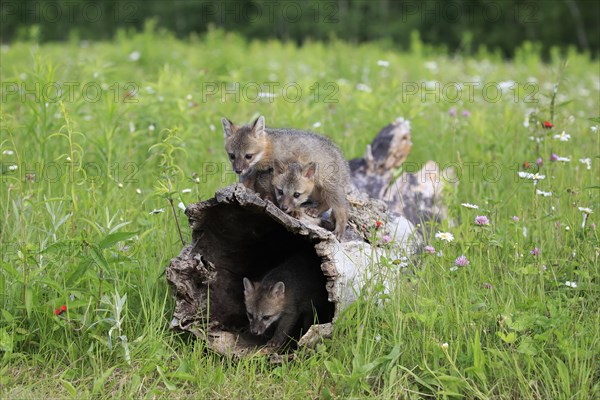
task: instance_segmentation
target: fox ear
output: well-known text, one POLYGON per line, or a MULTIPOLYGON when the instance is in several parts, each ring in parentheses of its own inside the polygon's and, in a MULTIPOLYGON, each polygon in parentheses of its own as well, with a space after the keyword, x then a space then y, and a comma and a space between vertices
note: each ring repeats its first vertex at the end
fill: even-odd
POLYGON ((244 290, 244 294, 248 296, 253 294, 255 288, 254 287, 251 281, 245 277, 243 278, 244 290))
POLYGON ((314 179, 314 176, 316 172, 317 166, 316 162, 311 162, 309 163, 303 167, 303 176, 309 179, 314 179))
POLYGON ((283 298, 283 297, 285 293, 285 285, 283 282, 279 281, 280 282, 275 283, 271 289, 271 295, 274 297, 279 298, 283 298))
POLYGON ((279 159, 275 159, 273 165, 275 174, 279 175, 284 173, 286 169, 286 165, 280 160, 279 159))
POLYGON ((264 116, 260 115, 254 123, 252 127, 252 131, 256 137, 264 136, 265 132, 265 120, 264 116))
POLYGON ((223 117, 221 121, 222 123, 225 138, 227 138, 232 135, 234 134, 237 129, 237 128, 233 122, 232 122, 228 119, 224 117, 223 117))

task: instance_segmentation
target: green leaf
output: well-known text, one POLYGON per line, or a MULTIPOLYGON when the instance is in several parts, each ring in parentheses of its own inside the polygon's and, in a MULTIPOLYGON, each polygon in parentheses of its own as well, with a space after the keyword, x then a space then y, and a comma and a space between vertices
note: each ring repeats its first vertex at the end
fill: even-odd
POLYGON ((589 121, 597 123, 600 123, 600 116, 596 117, 588 118, 589 121))
POLYGON ((510 344, 514 344, 516 341, 516 334, 515 332, 511 332, 507 334, 501 333, 503 332, 498 332, 497 334, 505 343, 510 344))
POLYGON ((95 394, 101 392, 105 383, 108 378, 112 373, 116 367, 117 366, 113 366, 108 369, 99 377, 94 380, 92 393, 95 394))
POLYGON ((162 379, 165 386, 169 391, 173 391, 177 389, 177 387, 168 381, 168 380, 160 367, 161 366, 157 366, 157 370, 162 379))
POLYGON ((78 398, 77 393, 77 391, 71 383, 63 379, 60 380, 63 386, 69 393, 72 399, 73 398, 78 398))
POLYGON ((99 247, 95 245, 90 245, 90 255, 93 261, 105 270, 108 270, 109 266, 107 261, 103 254, 102 249, 99 247))
POLYGON ((106 236, 98 245, 102 249, 109 248, 113 246, 117 243, 131 238, 135 236, 139 233, 137 232, 116 232, 106 236))

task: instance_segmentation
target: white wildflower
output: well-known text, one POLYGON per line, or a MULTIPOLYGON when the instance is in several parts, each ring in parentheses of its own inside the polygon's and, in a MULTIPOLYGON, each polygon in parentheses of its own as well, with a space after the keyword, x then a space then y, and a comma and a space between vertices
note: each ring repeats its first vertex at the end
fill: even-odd
POLYGON ((133 52, 129 54, 128 59, 129 57, 129 60, 134 62, 139 60, 141 57, 141 52, 137 51, 133 51, 133 52))
POLYGON ((597 132, 598 130, 598 126, 593 126, 589 128, 594 132, 597 132))
POLYGON ((362 83, 358 83, 356 86, 356 88, 357 90, 369 93, 372 92, 372 88, 367 85, 362 83))
POLYGON ((187 193, 191 193, 192 191, 192 189, 188 188, 186 188, 184 189, 180 192, 184 194, 187 193))
POLYGON ((566 133, 564 130, 562 133, 558 134, 553 136, 554 139, 559 140, 562 142, 568 142, 571 137, 571 135, 566 133))
POLYGON ((137 188, 136 191, 137 194, 139 195, 143 194, 142 193, 141 189, 137 188))
POLYGON ((186 209, 186 207, 184 203, 183 202, 179 202, 178 205, 179 208, 183 211, 187 210, 186 209))
POLYGON ((383 60, 378 60, 377 63, 377 65, 385 68, 389 67, 390 64, 389 61, 383 60))
POLYGON ((162 209, 154 209, 149 213, 150 215, 163 213, 164 212, 164 208, 160 208, 162 209))
POLYGON ((548 197, 552 196, 552 192, 548 192, 537 189, 536 190, 536 194, 544 197, 548 197))
POLYGON ((459 268, 456 266, 454 266, 449 269, 451 272, 452 272, 457 270, 459 268))
POLYGON ((480 207, 476 205, 475 204, 467 203, 461 203, 461 205, 467 208, 473 209, 477 209, 480 207))
POLYGON ((556 161, 561 162, 570 162, 571 160, 571 158, 569 157, 565 157, 557 156, 556 159, 556 161))
POLYGON ((317 128, 321 127, 322 123, 321 125, 321 122, 318 121, 316 122, 312 125, 313 128, 317 128))
POLYGON ((594 211, 590 208, 584 207, 578 207, 579 210, 584 213, 588 214, 592 214, 593 212, 594 211))
POLYGON ((586 169, 589 170, 591 170, 591 159, 589 158, 581 158, 580 157, 579 162, 586 165, 586 169))
POLYGON ((518 173, 519 177, 527 179, 537 180, 541 180, 545 179, 545 175, 542 175, 538 173, 531 173, 524 171, 519 171, 518 173))
POLYGON ((9 149, 5 150, 1 153, 4 155, 13 155, 14 153, 14 151, 9 149))
POLYGON ((13 165, 9 165, 8 168, 9 171, 16 171, 18 168, 18 166, 14 164, 13 165))
POLYGON ((436 238, 449 242, 450 242, 454 240, 454 237, 452 233, 448 232, 437 232, 435 235, 436 238))
POLYGON ((565 284, 567 287, 576 288, 577 288, 577 282, 566 281, 565 284))
POLYGON ((269 99, 277 97, 277 94, 268 92, 259 92, 258 95, 259 98, 269 98, 269 99))
POLYGON ((425 62, 424 67, 425 65, 425 68, 433 72, 437 71, 438 70, 438 66, 437 62, 433 61, 427 61, 429 62, 425 62))

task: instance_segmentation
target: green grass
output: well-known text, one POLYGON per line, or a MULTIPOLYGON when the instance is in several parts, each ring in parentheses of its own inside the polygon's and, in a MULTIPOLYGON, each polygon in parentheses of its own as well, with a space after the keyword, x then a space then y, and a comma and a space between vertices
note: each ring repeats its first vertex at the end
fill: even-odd
MULTIPOLYGON (((182 42, 150 28, 141 34, 121 33, 110 43, 11 44, 2 48, 1 213, 0 232, 2 245, 0 338, 2 398, 126 398, 130 397, 173 398, 479 398, 586 399, 600 396, 600 278, 598 230, 592 227, 599 212, 599 150, 598 118, 598 63, 583 55, 554 53, 551 64, 543 64, 531 45, 522 47, 512 63, 483 52, 475 57, 446 56, 415 42, 410 53, 399 53, 379 44, 309 43, 301 48, 279 42, 249 42, 217 30, 182 42), (182 249, 168 198, 172 198, 187 242, 191 237, 186 218, 176 206, 210 198, 216 189, 235 181, 222 148, 221 116, 243 123, 260 114, 265 114, 268 126, 314 129, 333 138, 349 158, 360 156, 378 130, 400 115, 411 121, 413 149, 404 169, 414 171, 430 158, 455 169, 461 180, 444 194, 450 217, 439 226, 428 226, 426 241, 443 254, 415 256, 413 273, 399 275, 388 294, 378 280, 337 320, 334 337, 316 350, 302 352, 298 360, 275 367, 263 358, 236 361, 210 353, 201 342, 168 330, 174 304, 164 274, 168 261, 182 249), (427 80, 444 84, 480 82, 471 101, 465 88, 460 102, 449 103, 448 96, 405 92, 427 80), (536 196, 532 182, 517 177, 524 161, 534 162, 543 157, 539 189, 553 192, 551 197, 536 196), (497 101, 482 96, 482 85, 510 81, 518 83, 497 101), (279 82, 278 97, 249 101, 257 95, 254 83, 279 82), (233 94, 204 96, 209 88, 238 81, 242 93, 238 102, 233 94), (77 89, 58 96, 48 83, 80 82, 77 89), (282 93, 285 84, 297 84, 303 93, 293 102, 282 93), (531 110, 540 121, 553 120, 551 131, 532 120, 528 129, 522 123, 531 110), (445 244, 432 236, 436 231, 452 231, 456 240, 445 244), (465 254, 471 264, 451 271, 456 257, 465 254), (491 224, 481 227, 474 224, 475 215, 487 215, 491 224), (584 229, 580 206, 594 209, 584 229), (550 153, 572 158, 570 162, 550 162, 550 153), (566 143, 552 138, 564 130, 572 137, 566 143), (23 96, 12 93, 15 85, 33 92, 23 96), (551 108, 553 85, 559 81, 558 93, 551 108), (57 317, 53 311, 64 304, 68 311, 57 317), (463 202, 478 204, 479 211, 460 206, 463 202), (590 171, 578 159, 590 157, 590 171), (366 84, 372 91, 356 90, 358 83, 366 84), (532 90, 538 103, 526 101, 532 90), (377 64, 378 59, 390 62, 388 68, 377 64), (137 50, 140 59, 132 61, 129 56, 137 50), (457 117, 448 114, 451 107, 457 107, 457 117), (542 251, 536 257, 529 252, 536 247, 542 251), (528 137, 544 137, 538 145, 528 137), (94 88, 103 87, 99 100, 94 88)), ((372 269, 396 271, 391 259, 373 260, 372 269)))

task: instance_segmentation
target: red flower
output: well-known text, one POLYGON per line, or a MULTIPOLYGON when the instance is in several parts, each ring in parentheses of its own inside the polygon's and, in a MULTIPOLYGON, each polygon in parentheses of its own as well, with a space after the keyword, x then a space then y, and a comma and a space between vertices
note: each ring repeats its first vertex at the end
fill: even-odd
POLYGON ((55 309, 54 312, 55 315, 60 315, 61 311, 59 309, 55 309))
POLYGON ((378 229, 382 226, 383 223, 382 222, 378 220, 378 221, 375 222, 375 226, 377 230, 378 229))
POLYGON ((553 128, 554 125, 550 122, 548 121, 544 121, 543 123, 543 127, 547 129, 549 129, 553 128))
POLYGON ((66 305, 62 305, 60 308, 61 312, 65 312, 67 309, 66 305))

